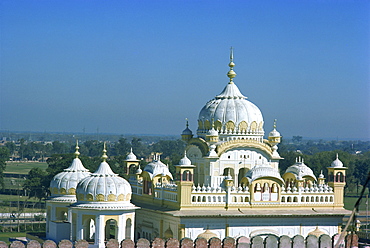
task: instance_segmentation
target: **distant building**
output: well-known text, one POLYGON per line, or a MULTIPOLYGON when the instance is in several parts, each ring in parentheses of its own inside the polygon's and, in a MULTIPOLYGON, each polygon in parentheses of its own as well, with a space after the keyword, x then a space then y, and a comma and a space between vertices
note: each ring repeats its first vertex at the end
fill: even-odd
POLYGON ((328 168, 329 179, 326 181, 322 173, 316 176, 300 157, 281 175, 279 170, 280 157, 277 144, 282 140, 274 122, 272 130, 264 140, 264 123, 262 114, 258 107, 246 99, 233 81, 235 77, 233 57, 231 52, 228 75, 229 81, 224 90, 201 109, 198 120, 198 127, 195 137, 186 122, 186 128, 182 133, 182 138, 187 144, 185 154, 176 167, 176 174, 172 176, 167 165, 161 163, 159 154, 155 154, 152 162, 142 168, 132 149, 124 162, 129 182, 113 173, 106 161, 105 149, 103 153, 103 161, 96 173, 91 173, 86 170, 79 159, 78 145, 76 149, 76 157, 69 168, 55 176, 50 185, 51 196, 47 203, 47 238, 55 240, 68 239, 73 241, 81 239, 93 241, 96 246, 103 247, 105 241, 111 238, 116 238, 120 241, 126 238, 192 238, 202 237, 209 238, 215 236, 219 238, 273 234, 279 236, 284 235, 293 236, 299 234, 304 236, 326 234, 331 236, 341 231, 342 217, 349 212, 343 208, 343 194, 345 183, 346 168, 338 157, 328 168))

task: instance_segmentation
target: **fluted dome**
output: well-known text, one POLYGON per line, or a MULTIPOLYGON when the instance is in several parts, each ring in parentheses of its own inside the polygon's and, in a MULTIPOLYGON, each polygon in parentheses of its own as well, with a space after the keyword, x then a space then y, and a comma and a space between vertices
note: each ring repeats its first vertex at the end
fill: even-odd
POLYGON ((284 181, 281 177, 277 169, 274 168, 269 166, 270 165, 257 165, 254 167, 246 173, 245 177, 247 178, 250 183, 260 178, 271 177, 272 177, 279 180, 282 184, 284 181))
POLYGON ((298 159, 295 164, 287 168, 287 169, 285 173, 290 173, 294 174, 297 178, 303 178, 308 177, 311 179, 316 181, 317 180, 316 177, 313 172, 308 166, 304 164, 303 160, 299 160, 302 158, 298 158, 298 159))
POLYGON ((77 145, 75 155, 77 156, 73 160, 71 164, 68 168, 54 176, 50 183, 51 196, 66 195, 75 195, 77 186, 80 181, 85 178, 91 174, 83 165, 81 161, 78 157, 79 154, 77 145))
POLYGON ((151 179, 158 175, 160 175, 169 176, 172 180, 173 178, 173 177, 169 170, 167 166, 158 159, 159 160, 155 160, 150 163, 146 165, 143 171, 145 171, 150 175, 151 179))
POLYGON ((245 135, 262 136, 264 135, 262 114, 258 107, 246 99, 247 98, 240 91, 233 81, 236 74, 233 70, 235 64, 232 62, 233 56, 231 54, 230 70, 228 74, 230 81, 226 86, 222 92, 213 99, 206 103, 206 104, 200 111, 198 119, 198 135, 201 137, 205 136, 210 129, 214 126, 218 133, 224 135, 245 135))
POLYGON ((97 170, 89 176, 85 178, 78 184, 77 191, 77 198, 78 202, 129 202, 131 198, 131 193, 132 193, 130 184, 124 179, 113 172, 110 167, 108 163, 105 161, 106 157, 105 152, 103 156, 103 161, 97 170))
POLYGON ((331 167, 339 168, 340 167, 344 167, 343 163, 342 163, 340 159, 339 161, 338 155, 337 153, 336 158, 331 164, 331 167))

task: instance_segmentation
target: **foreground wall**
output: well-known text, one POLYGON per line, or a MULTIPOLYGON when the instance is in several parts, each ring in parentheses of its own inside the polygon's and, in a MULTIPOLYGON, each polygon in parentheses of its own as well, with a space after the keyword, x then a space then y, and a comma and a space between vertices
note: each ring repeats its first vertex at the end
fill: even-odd
MULTIPOLYGON (((229 237, 221 241, 219 238, 212 238, 208 241, 203 238, 199 238, 193 241, 193 240, 186 238, 179 241, 176 239, 172 239, 165 240, 157 238, 151 242, 146 239, 140 239, 135 243, 134 241, 126 239, 119 243, 116 239, 109 240, 106 244, 106 248, 187 248, 309 248, 334 247, 339 235, 331 237, 327 235, 321 235, 319 238, 315 236, 308 236, 305 240, 302 236, 298 235, 292 238, 285 236, 280 237, 269 235, 264 238, 257 236, 250 239, 246 237, 239 237, 237 240, 229 237)), ((85 240, 77 241, 73 243, 68 240, 61 240, 58 245, 53 241, 48 240, 40 244, 37 240, 32 240, 25 244, 19 241, 12 242, 9 246, 4 242, 0 240, 0 248, 74 248, 83 248, 94 247, 85 240)), ((358 247, 358 238, 356 234, 351 235, 347 235, 344 241, 340 247, 358 247)))

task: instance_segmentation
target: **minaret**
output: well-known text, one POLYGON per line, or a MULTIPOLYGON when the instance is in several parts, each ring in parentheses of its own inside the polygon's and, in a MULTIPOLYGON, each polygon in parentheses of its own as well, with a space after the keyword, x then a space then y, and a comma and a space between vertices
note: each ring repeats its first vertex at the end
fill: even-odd
POLYGON ((343 202, 344 198, 344 188, 346 184, 345 180, 347 168, 343 166, 343 164, 339 159, 337 153, 336 158, 337 159, 332 162, 330 167, 328 167, 328 174, 329 176, 328 181, 328 185, 333 188, 334 192, 334 205, 339 207, 343 207, 344 206, 343 202))
POLYGON ((191 205, 191 195, 194 175, 194 171, 195 165, 192 165, 190 159, 186 156, 186 152, 185 150, 184 156, 179 162, 179 164, 175 166, 176 168, 176 183, 178 187, 178 195, 177 199, 180 208, 186 207, 190 207, 191 205))
MULTIPOLYGON (((138 168, 139 164, 140 164, 140 160, 138 160, 136 156, 133 152, 132 148, 131 146, 130 152, 127 156, 125 160, 122 162, 124 162, 124 166, 126 173, 125 177, 128 177, 127 175, 134 174, 138 168)), ((127 179, 129 178, 125 178, 127 179)))

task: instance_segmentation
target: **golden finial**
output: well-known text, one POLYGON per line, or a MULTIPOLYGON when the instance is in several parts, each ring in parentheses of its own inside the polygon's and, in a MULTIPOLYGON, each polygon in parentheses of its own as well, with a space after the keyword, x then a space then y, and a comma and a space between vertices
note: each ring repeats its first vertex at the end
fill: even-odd
POLYGON ((273 128, 276 129, 276 125, 277 119, 274 119, 274 123, 273 128))
POLYGON ((233 49, 231 46, 230 53, 230 61, 229 65, 230 69, 228 73, 227 72, 227 76, 230 78, 230 82, 228 83, 233 83, 233 78, 237 75, 233 70, 233 68, 235 65, 233 61, 233 49))
POLYGON ((109 157, 105 154, 107 153, 106 146, 106 142, 104 142, 104 146, 102 158, 103 162, 106 162, 106 159, 109 157))
POLYGON ((76 141, 76 145, 75 150, 76 148, 74 155, 75 153, 76 158, 78 158, 78 157, 80 154, 81 153, 77 150, 79 150, 78 141, 77 139, 76 141))

